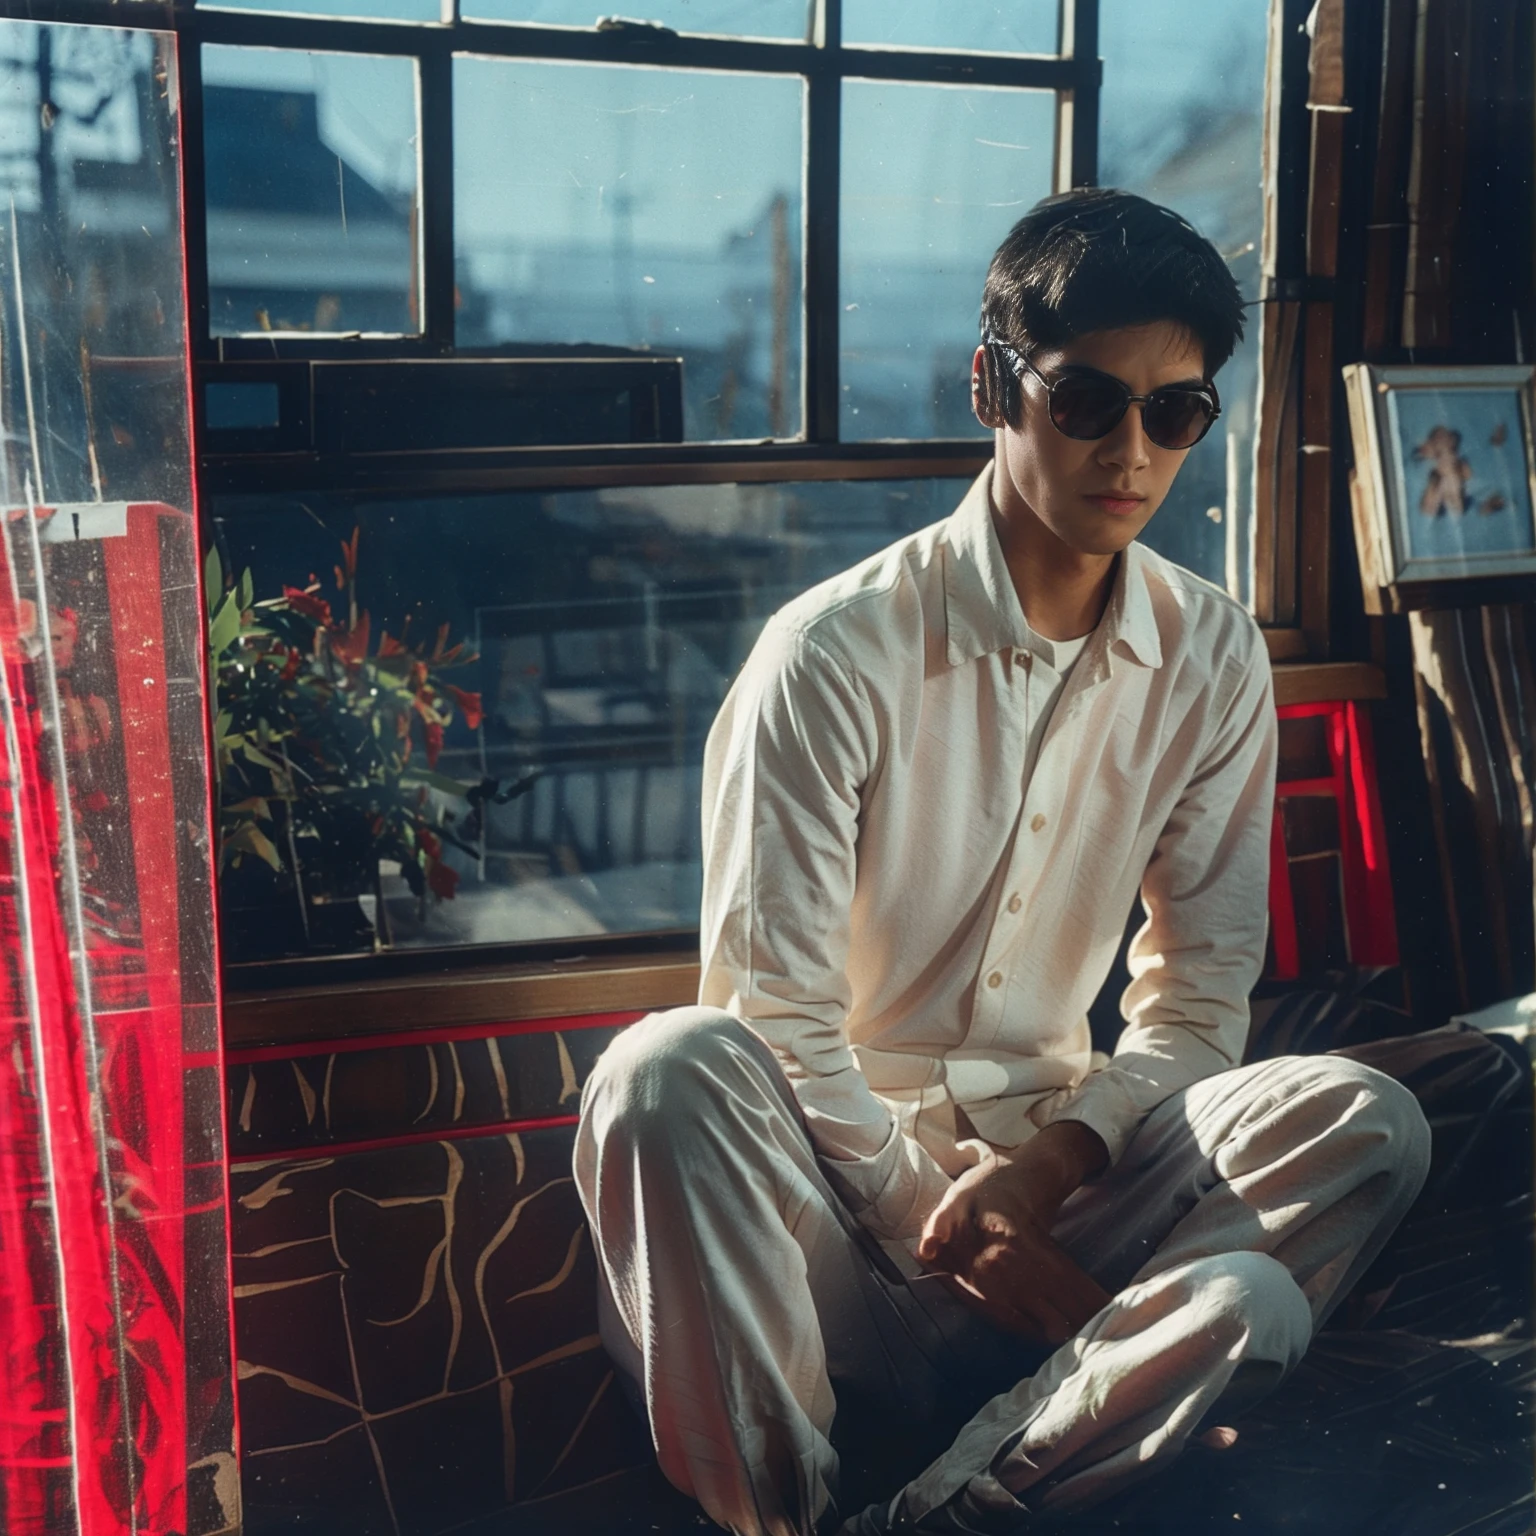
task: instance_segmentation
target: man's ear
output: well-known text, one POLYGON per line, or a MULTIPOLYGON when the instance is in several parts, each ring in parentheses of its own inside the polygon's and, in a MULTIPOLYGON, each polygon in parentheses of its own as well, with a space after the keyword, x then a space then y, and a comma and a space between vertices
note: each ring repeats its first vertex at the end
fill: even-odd
POLYGON ((989 429, 996 430, 1008 425, 1004 398, 1003 381, 999 379, 995 356, 991 348, 983 345, 976 348, 972 364, 971 396, 973 412, 980 424, 989 429))

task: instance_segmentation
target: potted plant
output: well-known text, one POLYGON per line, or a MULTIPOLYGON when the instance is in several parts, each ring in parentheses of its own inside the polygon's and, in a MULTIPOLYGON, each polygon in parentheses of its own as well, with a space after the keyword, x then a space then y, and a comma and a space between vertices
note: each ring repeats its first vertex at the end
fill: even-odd
POLYGON ((280 596, 256 601, 249 569, 228 588, 218 550, 210 550, 205 565, 217 768, 220 788, 219 865, 226 898, 227 938, 231 959, 376 946, 390 942, 379 862, 392 861, 421 902, 452 899, 459 876, 443 855, 451 845, 475 857, 481 804, 520 792, 498 793, 495 783, 466 785, 437 771, 445 731, 457 715, 473 730, 482 721, 481 697, 450 682, 447 675, 478 660, 465 643, 449 644, 446 623, 428 646, 381 630, 375 637, 368 609, 359 609, 357 586, 359 530, 355 528, 336 568, 337 610, 313 578, 304 588, 284 586, 280 596), (254 915, 274 899, 281 905, 270 932, 254 915), (369 921, 357 897, 373 895, 377 927, 369 921))

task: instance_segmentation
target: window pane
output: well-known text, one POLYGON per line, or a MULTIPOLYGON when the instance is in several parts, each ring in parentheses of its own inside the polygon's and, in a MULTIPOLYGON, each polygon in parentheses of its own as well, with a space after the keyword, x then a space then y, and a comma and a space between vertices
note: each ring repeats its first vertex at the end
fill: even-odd
POLYGON ((843 94, 841 273, 841 435, 846 439, 985 435, 969 410, 969 369, 977 339, 982 286, 991 256, 1013 223, 1052 189, 1056 112, 1053 93, 849 80, 843 94))
MULTIPOLYGON (((809 7, 806 0, 651 0, 643 9, 644 18, 677 31, 774 39, 803 40, 809 35, 809 7)), ((602 0, 461 0, 461 15, 473 19, 593 28, 599 17, 610 14, 602 0)))
POLYGON ((7 436, 0 474, 7 506, 24 505, 28 480, 40 504, 158 501, 189 508, 182 255, 176 143, 181 123, 164 93, 165 70, 174 68, 174 40, 143 31, 0 20, 0 350, 4 373, 0 412, 7 436), (26 346, 27 368, 23 369, 18 337, 26 346))
POLYGON ((803 85, 799 78, 610 66, 567 65, 464 57, 455 60, 456 226, 460 345, 593 342, 683 356, 685 434, 689 439, 785 437, 800 433, 803 85))
MULTIPOLYGON (((1261 148, 1268 5, 1258 0, 1101 0, 1101 51, 1105 60, 1101 117, 1100 181, 1135 191, 1174 208, 1210 238, 1227 259, 1247 300, 1258 299, 1261 226, 1261 148)), ((1143 536, 1147 544, 1251 602, 1253 448, 1258 369, 1258 310, 1249 308, 1246 338, 1217 379, 1224 413, 1207 438, 1191 452, 1167 501, 1143 536)))
MULTIPOLYGON (((258 711, 273 731, 262 754, 298 753, 301 791, 291 840, 282 804, 268 801, 281 870, 251 858, 224 873, 225 956, 234 960, 373 946, 455 945, 688 928, 697 924, 700 883, 699 804, 703 741, 727 689, 768 615, 800 591, 953 510, 967 485, 964 480, 647 488, 364 503, 333 496, 220 498, 212 522, 227 570, 251 570, 257 604, 324 572, 316 594, 334 614, 332 641, 303 653, 284 683, 274 662, 227 654, 217 681, 232 734, 258 711), (392 678, 405 678, 411 662, 386 655, 380 695, 371 694, 385 633, 431 654, 443 624, 448 647, 465 640, 478 659, 433 667, 429 685, 454 710, 433 763, 424 818, 445 870, 406 871, 393 823, 417 811, 414 788, 395 792, 405 812, 387 811, 386 777, 366 788, 356 742, 398 742, 393 714, 371 732, 392 678), (319 676, 347 630, 361 637, 362 665, 315 710, 329 683, 319 676), (355 527, 358 624, 332 574, 355 527), (492 779, 478 812, 441 788, 448 781, 478 787, 492 779), (303 709, 303 728, 284 735, 303 709)), ((270 788, 258 763, 227 774, 223 793, 231 805, 270 788)), ((434 748, 413 716, 411 769, 426 769, 434 748)))
POLYGON ((203 56, 210 329, 215 336, 275 331, 412 333, 419 331, 417 207, 418 163, 415 62, 403 58, 206 45, 203 56))
POLYGON ((1059 0, 1011 0, 1007 3, 946 0, 843 0, 843 41, 852 44, 1014 53, 1055 54, 1059 46, 1059 0))
POLYGON ((263 0, 216 0, 216 3, 200 3, 198 9, 228 9, 274 13, 327 16, 371 20, 437 22, 442 19, 439 0, 263 0))

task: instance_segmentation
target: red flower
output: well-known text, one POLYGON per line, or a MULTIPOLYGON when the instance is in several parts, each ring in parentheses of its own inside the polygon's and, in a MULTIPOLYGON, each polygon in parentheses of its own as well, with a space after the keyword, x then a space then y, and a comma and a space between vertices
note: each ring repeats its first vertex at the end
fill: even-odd
POLYGON ((356 627, 343 636, 332 639, 332 647, 336 654, 348 665, 357 666, 366 655, 370 636, 370 614, 365 610, 361 616, 356 627))
POLYGON ((466 726, 472 730, 478 729, 483 719, 482 695, 477 692, 469 692, 447 684, 447 691, 462 712, 466 726))
POLYGON ((443 738, 444 734, 442 726, 435 722, 429 721, 425 727, 426 748, 427 758, 429 768, 435 768, 443 745, 443 738))
POLYGON ((439 860, 433 860, 427 872, 427 882, 431 890, 441 899, 450 899, 454 897, 459 878, 458 873, 447 864, 439 860))
POLYGON ((331 611, 329 603, 308 591, 284 585, 283 596, 290 609, 328 628, 332 621, 331 611))

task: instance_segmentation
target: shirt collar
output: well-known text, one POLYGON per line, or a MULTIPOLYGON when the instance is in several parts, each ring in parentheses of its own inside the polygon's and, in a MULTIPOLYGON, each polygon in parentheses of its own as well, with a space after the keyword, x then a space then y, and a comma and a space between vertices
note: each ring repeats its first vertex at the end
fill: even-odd
MULTIPOLYGON (((1052 646, 1029 627, 1008 572, 992 516, 991 483, 992 466, 988 463, 948 521, 945 537, 951 552, 944 565, 947 660, 952 667, 1006 649, 1029 649, 1054 666, 1052 646)), ((1148 555, 1135 541, 1126 548, 1118 564, 1109 602, 1099 628, 1103 643, 1089 648, 1105 659, 1124 653, 1148 668, 1162 665, 1162 647, 1148 586, 1148 555)))

